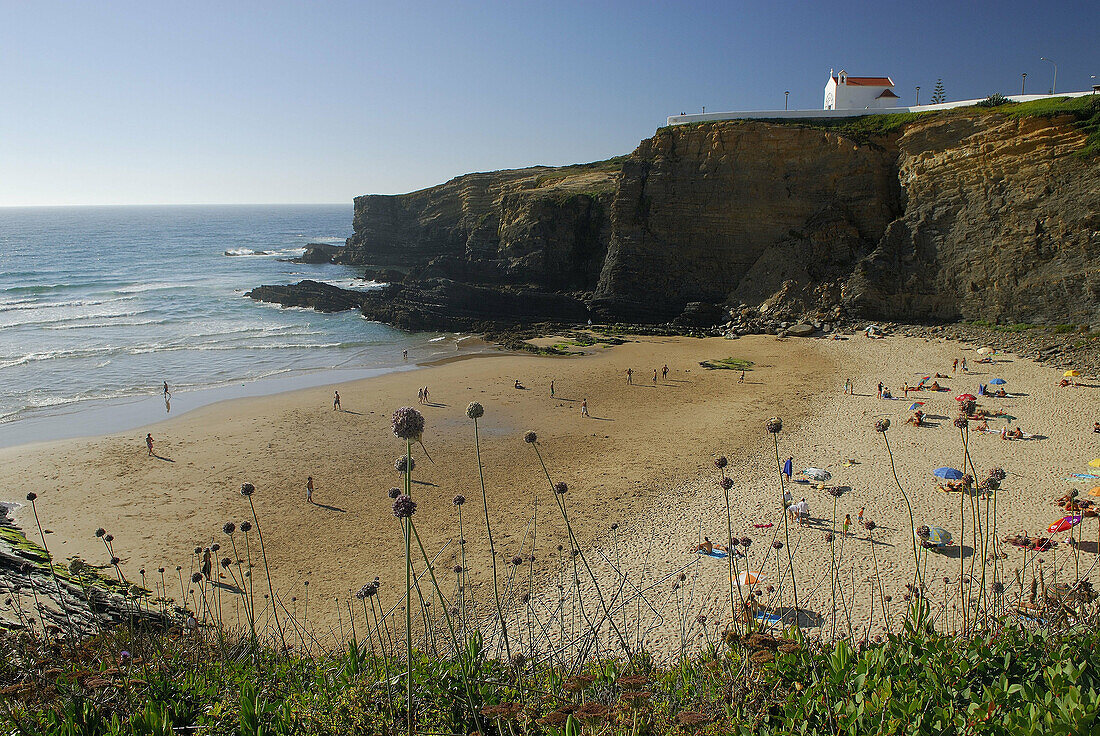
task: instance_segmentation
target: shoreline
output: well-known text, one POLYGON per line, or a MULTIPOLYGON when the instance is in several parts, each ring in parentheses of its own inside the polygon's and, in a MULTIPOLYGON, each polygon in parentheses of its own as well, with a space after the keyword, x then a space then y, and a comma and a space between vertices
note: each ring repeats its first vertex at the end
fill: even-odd
POLYGON ((250 379, 236 380, 210 386, 172 392, 172 412, 166 412, 162 394, 155 393, 76 401, 33 410, 20 418, 0 423, 0 449, 37 445, 62 440, 93 438, 156 425, 213 404, 245 398, 271 396, 323 386, 349 383, 395 372, 411 371, 464 356, 470 357, 490 352, 491 344, 462 335, 455 342, 460 348, 459 354, 373 367, 347 368, 336 365, 250 379))

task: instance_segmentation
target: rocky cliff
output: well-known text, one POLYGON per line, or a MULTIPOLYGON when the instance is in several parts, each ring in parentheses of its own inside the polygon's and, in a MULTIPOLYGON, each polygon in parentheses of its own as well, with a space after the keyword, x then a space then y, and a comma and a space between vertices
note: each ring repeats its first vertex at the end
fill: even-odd
POLYGON ((1100 107, 1086 97, 1036 109, 1024 106, 793 123, 734 121, 661 129, 626 158, 570 167, 544 167, 465 175, 439 186, 405 195, 360 197, 355 200, 354 235, 335 260, 375 268, 401 269, 405 280, 364 307, 368 315, 406 325, 439 323, 450 312, 463 323, 584 319, 698 323, 726 313, 713 305, 747 314, 831 319, 848 316, 915 321, 972 320, 1100 324, 1100 177, 1095 150, 1100 107))

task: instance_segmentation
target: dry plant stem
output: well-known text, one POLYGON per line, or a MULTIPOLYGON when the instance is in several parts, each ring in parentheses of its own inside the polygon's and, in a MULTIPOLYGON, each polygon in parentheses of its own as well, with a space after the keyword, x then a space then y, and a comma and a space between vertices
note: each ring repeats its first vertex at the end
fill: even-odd
MULTIPOLYGON (((971 587, 973 583, 975 557, 979 554, 979 547, 978 540, 981 539, 981 559, 982 563, 978 597, 975 608, 975 617, 982 608, 986 598, 985 585, 985 580, 987 553, 987 547, 986 542, 987 530, 983 530, 980 503, 971 495, 971 508, 974 521, 972 536, 974 550, 971 561, 971 587)), ((977 472, 969 453, 969 427, 959 431, 962 433, 964 456, 964 473, 967 462, 969 464, 971 474, 976 484, 977 472)))
POLYGON ((581 547, 573 532, 568 516, 565 502, 554 489, 554 485, 537 444, 530 444, 535 450, 537 456, 565 522, 568 534, 573 546, 579 553, 580 558, 593 583, 595 591, 610 627, 614 632, 625 655, 630 658, 630 649, 608 608, 596 577, 587 560, 586 555, 581 551, 581 547))
MULTIPOLYGON (((735 601, 734 600, 734 590, 736 589, 738 598, 740 599, 742 610, 744 610, 744 601, 743 594, 739 586, 735 583, 737 574, 736 565, 734 558, 734 549, 732 533, 732 517, 729 498, 729 489, 724 489, 727 520, 727 556, 729 572, 731 615, 735 621, 737 621, 735 601)), ((722 476, 724 479, 725 475, 723 470, 722 476)))
POLYGON ((793 559, 789 539, 789 533, 788 518, 785 504, 783 500, 784 483, 782 469, 782 463, 779 456, 778 445, 778 433, 773 433, 774 449, 780 483, 780 503, 788 562, 790 572, 792 592, 794 603, 794 614, 795 628, 800 630, 800 620, 796 578, 793 566, 793 559))
MULTIPOLYGON (((412 582, 411 577, 411 536, 410 531, 411 517, 406 517, 402 519, 405 546, 405 568, 406 580, 405 590, 406 638, 406 705, 407 733, 412 736, 413 732, 412 671, 412 622, 411 599, 412 582)), ((411 442, 407 439, 404 485, 405 494, 411 496, 411 442)))
MULTIPOLYGON (((270 596, 273 603, 275 599, 268 561, 266 555, 261 528, 258 521, 251 495, 247 497, 253 517, 261 549, 261 556, 263 558, 270 596)), ((281 642, 283 653, 287 648, 282 628, 280 625, 277 611, 272 602, 272 610, 275 622, 275 626, 281 642)))
POLYGON ((891 448, 888 441, 887 432, 881 432, 888 453, 892 474, 896 484, 904 499, 910 521, 908 533, 911 543, 914 562, 914 579, 916 584, 919 589, 923 589, 923 582, 921 579, 918 556, 914 532, 915 524, 914 516, 910 500, 901 483, 896 472, 896 468, 891 448))
POLYGON ((501 625, 502 636, 505 647, 506 655, 511 662, 510 645, 506 622, 501 605, 498 582, 498 576, 494 541, 492 534, 487 505, 487 496, 480 452, 478 426, 477 418, 474 418, 475 447, 483 505, 484 515, 491 556, 494 598, 498 619, 501 625))
POLYGON ((42 543, 42 547, 47 556, 47 563, 57 591, 59 608, 64 612, 68 627, 68 632, 71 637, 75 630, 70 616, 54 566, 53 559, 48 549, 45 536, 37 512, 36 501, 32 495, 31 504, 33 513, 42 543))

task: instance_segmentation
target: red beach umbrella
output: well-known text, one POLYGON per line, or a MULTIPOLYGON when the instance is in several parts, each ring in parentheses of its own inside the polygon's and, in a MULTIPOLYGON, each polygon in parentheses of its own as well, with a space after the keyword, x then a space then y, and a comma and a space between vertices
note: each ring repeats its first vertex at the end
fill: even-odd
POLYGON ((976 401, 977 397, 971 394, 968 393, 955 397, 956 401, 962 402, 971 401, 976 401))

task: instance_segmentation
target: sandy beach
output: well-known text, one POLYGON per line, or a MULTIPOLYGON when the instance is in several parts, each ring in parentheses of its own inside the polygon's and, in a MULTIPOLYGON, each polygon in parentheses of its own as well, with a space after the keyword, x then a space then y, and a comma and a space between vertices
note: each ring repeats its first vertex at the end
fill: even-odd
MULTIPOLYGON (((870 636, 882 630, 883 593, 892 597, 884 614, 899 616, 912 565, 908 516, 874 420, 886 417, 899 479, 911 497, 916 524, 941 525, 959 537, 959 497, 939 490, 932 469, 963 464, 954 397, 999 375, 1012 396, 980 401, 1014 416, 1012 424, 1045 439, 1006 442, 997 434, 971 433, 971 456, 980 473, 999 465, 1009 474, 998 496, 998 536, 1025 529, 1034 535, 1059 516, 1050 501, 1074 486, 1084 494, 1094 484, 1065 482, 1096 456, 1095 387, 1058 388, 1059 371, 1003 354, 991 365, 979 365, 972 346, 913 338, 866 339, 860 335, 845 339, 628 337, 625 345, 588 347, 585 355, 563 358, 499 352, 344 384, 220 403, 129 432, 92 439, 63 441, 1 450, 4 499, 18 501, 34 490, 53 554, 103 564, 108 556, 94 529, 108 529, 127 576, 137 580, 140 568, 191 571, 194 547, 228 543, 221 526, 250 516, 239 485, 254 482, 256 507, 277 595, 295 612, 309 595, 309 624, 320 632, 340 634, 351 593, 378 575, 384 602, 396 602, 404 587, 403 539, 386 491, 400 482, 392 464, 405 448, 390 430, 390 414, 399 406, 414 405, 425 414, 424 448, 413 445, 415 523, 452 596, 460 548, 454 495, 464 494, 463 520, 470 594, 483 621, 490 594, 489 561, 468 402, 479 401, 487 411, 479 426, 490 517, 510 607, 522 616, 521 581, 533 592, 529 610, 542 622, 558 620, 557 639, 567 639, 564 581, 572 576, 565 528, 535 454, 521 436, 533 429, 553 480, 566 482, 571 523, 603 589, 615 591, 609 604, 633 631, 628 638, 662 654, 703 646, 729 618, 728 562, 688 551, 705 534, 718 543, 727 536, 725 503, 713 457, 728 456, 733 533, 754 540, 744 564, 765 574, 761 594, 776 611, 793 604, 793 590, 785 581, 772 601, 764 590, 780 577, 772 539, 784 539, 775 449, 763 426, 769 416, 783 417, 779 456, 833 473, 828 485, 851 487, 837 500, 836 557, 846 597, 835 615, 829 581, 832 495, 794 482, 790 492, 810 503, 811 523, 788 528, 803 621, 826 635, 870 636), (880 379, 894 391, 938 371, 949 390, 884 401, 876 396, 880 379), (741 384, 739 370, 703 370, 698 362, 730 357, 754 362, 741 384), (924 401, 929 427, 905 426, 911 401, 924 401), (860 506, 877 527, 870 534, 855 523, 860 506), (305 503, 306 476, 313 475, 315 505, 305 503), (953 373, 955 357, 970 361, 969 374, 953 373), (418 387, 429 386, 430 404, 417 405, 418 387), (146 454, 145 432, 153 435, 157 457, 146 454), (332 392, 339 389, 343 411, 332 411, 332 392), (847 536, 839 532, 845 513, 854 520, 847 536), (854 379, 855 395, 843 394, 845 378, 854 379), (518 569, 509 564, 515 554, 526 558, 518 569), (668 364, 668 379, 652 374, 668 364), (580 416, 586 398, 591 417, 580 416)), ((960 578, 958 547, 926 556, 932 603, 960 578)), ((1022 560, 1016 548, 1007 548, 1006 579, 1022 560)), ((1096 547, 1082 544, 1081 570, 1094 564, 1096 547)), ((1095 519, 1078 528, 1090 541, 1097 532, 1095 519)), ((582 573, 579 588, 593 600, 591 579, 582 573)), ((963 557, 969 569, 970 507, 963 557)), ((179 583, 169 582, 167 594, 179 597, 179 583)), ((15 518, 29 529, 25 508, 15 518)))

